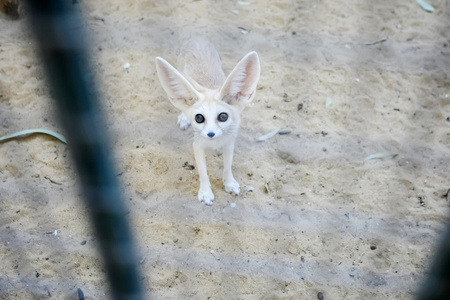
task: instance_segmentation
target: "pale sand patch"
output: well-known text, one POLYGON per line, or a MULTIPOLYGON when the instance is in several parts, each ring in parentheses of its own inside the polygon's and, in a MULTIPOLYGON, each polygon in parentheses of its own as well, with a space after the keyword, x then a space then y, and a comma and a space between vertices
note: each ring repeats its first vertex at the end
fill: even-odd
MULTIPOLYGON (((450 162, 450 35, 449 31, 450 1, 429 1, 437 9, 432 13, 424 12, 415 1, 248 1, 250 5, 239 5, 237 1, 95 1, 76 3, 85 13, 85 27, 92 36, 93 67, 98 79, 110 130, 120 178, 141 257, 143 280, 152 299, 316 299, 319 292, 327 299, 411 299, 425 272, 447 217, 450 162), (216 201, 212 207, 201 205, 196 198, 198 180, 196 171, 183 168, 184 163, 195 164, 189 133, 180 131, 176 126, 177 110, 169 103, 156 77, 154 58, 160 56, 175 64, 177 50, 188 37, 196 35, 208 38, 220 52, 226 74, 249 51, 256 50, 261 58, 262 74, 254 103, 244 111, 242 126, 235 150, 234 173, 242 187, 253 186, 255 190, 235 197, 224 192, 221 181, 222 156, 212 151, 207 160, 216 201), (291 130, 290 135, 277 135, 264 142, 256 142, 258 137, 276 129, 291 130), (384 159, 364 160, 370 153, 392 153, 384 159)), ((74 298, 79 287, 88 299, 107 299, 107 285, 84 204, 77 188, 77 178, 66 146, 50 137, 40 135, 0 144, 0 294, 2 299, 74 298)), ((47 83, 24 19, 13 20, 0 16, 0 135, 30 128, 44 128, 60 131, 47 83)))

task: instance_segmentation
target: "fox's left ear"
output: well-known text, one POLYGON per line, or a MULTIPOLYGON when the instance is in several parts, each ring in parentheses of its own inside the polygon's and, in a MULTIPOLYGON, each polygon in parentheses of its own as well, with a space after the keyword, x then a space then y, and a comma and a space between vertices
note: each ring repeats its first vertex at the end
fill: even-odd
POLYGON ((260 61, 257 53, 253 51, 247 54, 236 66, 227 78, 218 95, 219 100, 223 101, 231 105, 237 105, 242 106, 252 101, 255 94, 258 81, 260 77, 260 61))

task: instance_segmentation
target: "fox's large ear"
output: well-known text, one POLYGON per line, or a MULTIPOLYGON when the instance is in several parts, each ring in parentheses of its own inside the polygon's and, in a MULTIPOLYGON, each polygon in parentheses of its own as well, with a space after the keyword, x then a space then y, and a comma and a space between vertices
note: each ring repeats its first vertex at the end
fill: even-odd
POLYGON ((253 51, 247 54, 236 66, 227 78, 218 95, 219 99, 231 105, 243 105, 251 102, 255 94, 258 81, 260 77, 260 61, 257 53, 253 51))
POLYGON ((167 61, 160 57, 156 57, 156 67, 158 76, 161 84, 163 88, 167 94, 169 99, 174 106, 179 109, 183 111, 194 104, 197 101, 201 99, 202 95, 187 81, 183 75, 179 72, 171 65, 167 61))

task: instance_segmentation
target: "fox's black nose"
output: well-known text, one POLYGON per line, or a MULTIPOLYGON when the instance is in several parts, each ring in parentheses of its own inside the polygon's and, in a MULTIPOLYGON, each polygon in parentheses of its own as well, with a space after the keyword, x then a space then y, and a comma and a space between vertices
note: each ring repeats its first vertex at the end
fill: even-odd
POLYGON ((213 136, 214 138, 215 134, 214 132, 210 132, 206 135, 208 135, 208 137, 212 138, 213 136))

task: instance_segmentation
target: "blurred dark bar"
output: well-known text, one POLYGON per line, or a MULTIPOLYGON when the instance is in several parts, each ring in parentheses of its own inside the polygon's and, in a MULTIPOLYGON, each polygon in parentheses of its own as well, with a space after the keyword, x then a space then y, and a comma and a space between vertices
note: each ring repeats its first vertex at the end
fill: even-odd
POLYGON ((417 300, 446 300, 450 299, 450 225, 447 225, 446 229, 443 235, 434 257, 428 274, 420 288, 417 296, 417 300))
POLYGON ((144 299, 138 267, 138 261, 130 229, 125 215, 126 211, 112 159, 108 151, 109 139, 104 127, 105 123, 101 112, 93 74, 89 67, 86 42, 81 15, 74 10, 72 1, 64 0, 27 0, 31 26, 36 38, 46 69, 53 96, 59 110, 60 117, 76 167, 90 215, 100 246, 111 287, 113 299, 144 299))

